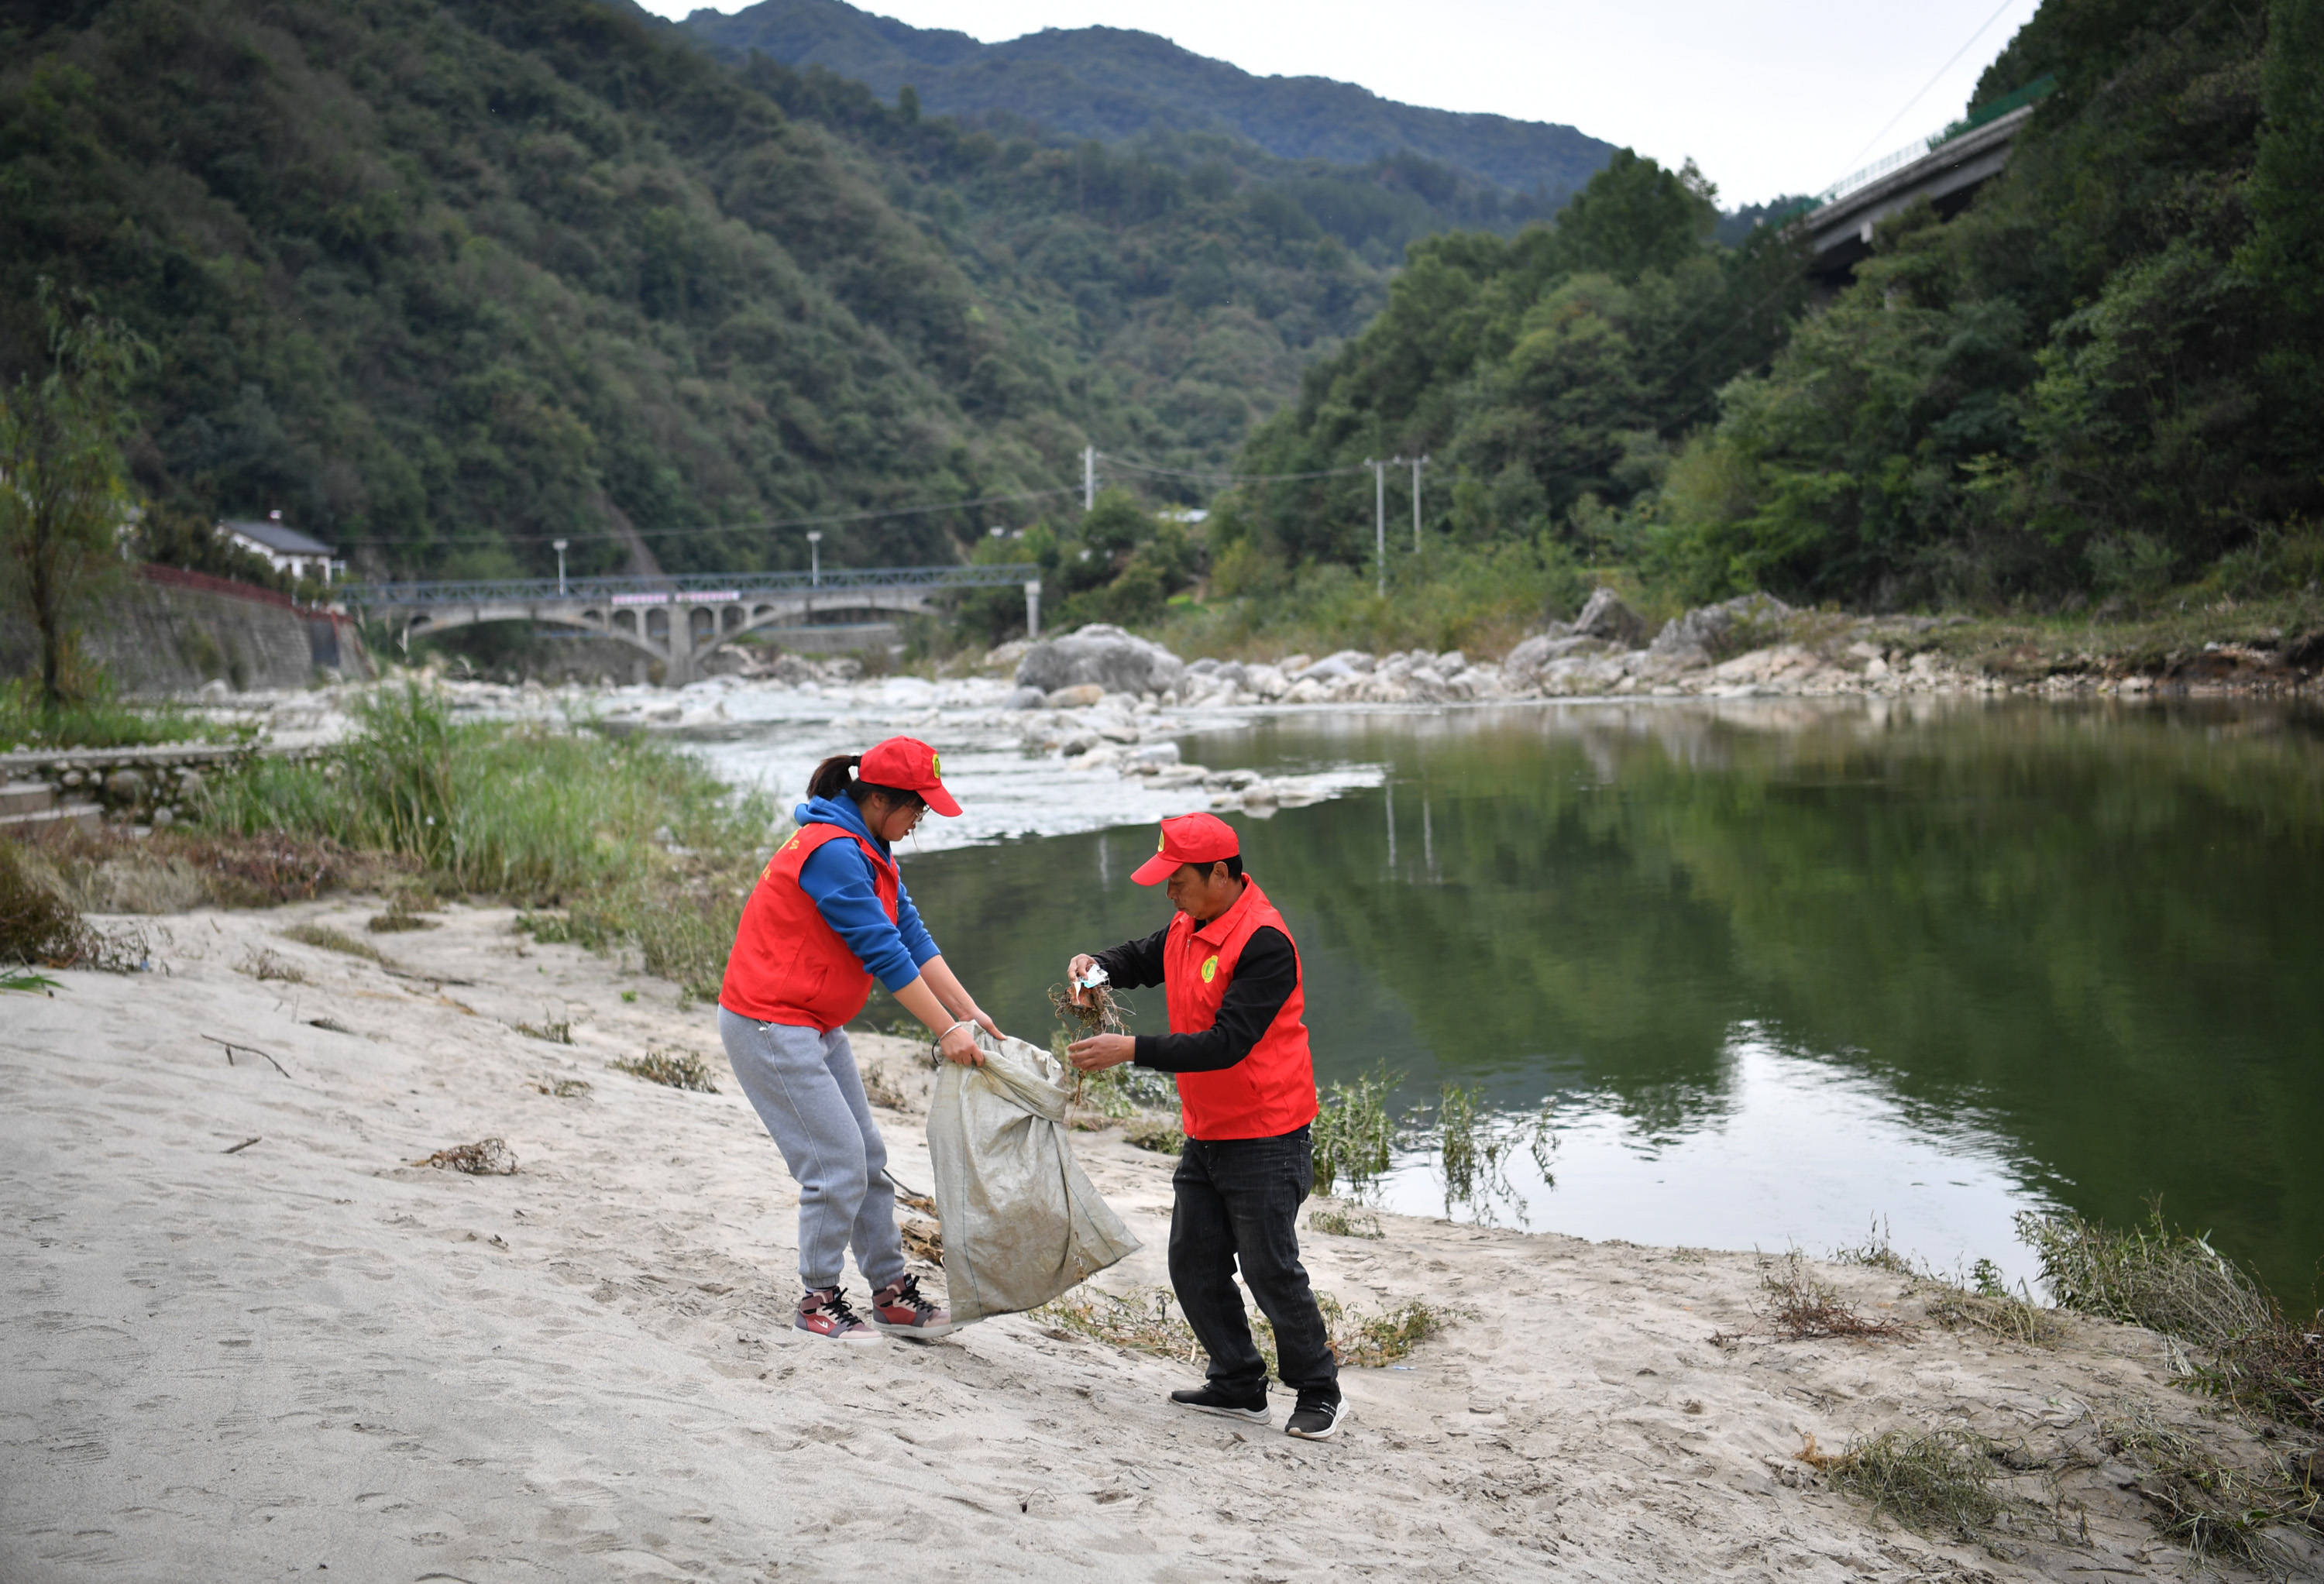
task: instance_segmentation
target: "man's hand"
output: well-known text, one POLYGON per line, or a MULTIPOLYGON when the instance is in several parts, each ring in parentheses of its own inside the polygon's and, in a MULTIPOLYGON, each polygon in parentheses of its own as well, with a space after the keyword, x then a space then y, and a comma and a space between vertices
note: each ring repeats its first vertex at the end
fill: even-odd
POLYGON ((1068 983, 1071 993, 1070 999, 1074 1005, 1085 1005, 1086 990, 1081 981, 1096 967, 1096 961, 1093 956, 1083 953, 1071 958, 1068 970, 1068 983))
POLYGON ((1115 1034, 1100 1034, 1068 1045, 1068 1055, 1074 1068, 1084 1073, 1099 1071, 1131 1061, 1135 1055, 1135 1041, 1133 1036, 1115 1034))

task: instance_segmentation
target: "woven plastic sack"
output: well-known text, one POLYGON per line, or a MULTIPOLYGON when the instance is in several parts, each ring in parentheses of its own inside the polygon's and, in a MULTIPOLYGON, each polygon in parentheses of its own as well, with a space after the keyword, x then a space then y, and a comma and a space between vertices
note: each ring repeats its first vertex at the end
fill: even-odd
POLYGON ((1029 1309, 1049 1301, 1138 1249, 1141 1245, 1098 1193, 1073 1156, 1067 1140, 1065 1071, 1051 1055, 1025 1041, 977 1034, 986 1062, 980 1068, 945 1063, 936 1085, 927 1127, 934 1174, 933 1192, 942 1225, 948 1306, 955 1324, 1029 1309))

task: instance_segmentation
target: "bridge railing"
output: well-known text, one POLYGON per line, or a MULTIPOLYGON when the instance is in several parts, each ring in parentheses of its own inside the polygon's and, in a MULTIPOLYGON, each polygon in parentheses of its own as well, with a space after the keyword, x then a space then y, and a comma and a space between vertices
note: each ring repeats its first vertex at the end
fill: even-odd
POLYGON ((872 590, 936 590, 1011 586, 1038 578, 1038 566, 1006 564, 871 568, 825 568, 817 573, 688 574, 659 576, 610 576, 530 579, 392 582, 346 585, 337 591, 342 600, 372 611, 450 605, 606 602, 626 607, 723 603, 767 594, 835 594, 872 590))

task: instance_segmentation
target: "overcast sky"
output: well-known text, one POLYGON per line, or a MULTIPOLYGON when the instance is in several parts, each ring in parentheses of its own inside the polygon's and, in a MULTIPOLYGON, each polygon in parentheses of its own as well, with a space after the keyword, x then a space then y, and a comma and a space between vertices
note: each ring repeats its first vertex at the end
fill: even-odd
MULTIPOLYGON (((1368 0, 876 0, 863 7, 926 28, 952 28, 991 42, 1048 27, 1115 26, 1145 30, 1259 75, 1318 75, 1351 82, 1405 103, 1565 124, 1670 163, 1694 156, 1730 207, 1814 189, 1960 114, 1979 73, 2036 9, 2038 0, 1432 0, 1423 6, 1368 0)), ((676 18, 694 8, 683 0, 644 0, 650 10, 676 18)))

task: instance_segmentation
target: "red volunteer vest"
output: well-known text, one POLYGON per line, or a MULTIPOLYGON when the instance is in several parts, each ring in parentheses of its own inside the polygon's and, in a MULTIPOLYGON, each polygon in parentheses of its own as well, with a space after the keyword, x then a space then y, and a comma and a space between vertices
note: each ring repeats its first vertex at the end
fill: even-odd
MULTIPOLYGON (((1304 1006, 1304 972, 1271 1024, 1242 1061, 1222 1071, 1177 1074, 1185 1133, 1204 1141, 1277 1137, 1314 1121, 1318 1109, 1304 1006)), ((1255 881, 1247 877, 1242 897, 1217 918, 1202 925, 1183 912, 1173 920, 1164 948, 1166 996, 1172 1033, 1198 1033, 1213 1027, 1248 939, 1259 927, 1273 926, 1290 939, 1288 928, 1255 881)))
POLYGON ((760 1021, 830 1031, 860 1014, 873 986, 873 976, 828 923, 798 882, 801 866, 823 844, 836 839, 851 839, 872 861, 876 893, 891 921, 899 918, 900 881, 896 864, 872 843, 835 824, 814 824, 800 828, 775 852, 743 910, 721 989, 719 1004, 740 1016, 760 1021))

